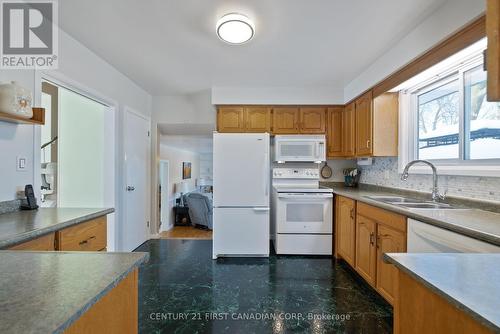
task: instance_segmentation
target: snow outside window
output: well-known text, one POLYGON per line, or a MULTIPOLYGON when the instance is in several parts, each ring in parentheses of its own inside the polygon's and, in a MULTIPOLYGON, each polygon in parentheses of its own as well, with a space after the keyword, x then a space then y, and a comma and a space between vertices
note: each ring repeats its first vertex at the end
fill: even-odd
POLYGON ((426 86, 415 91, 413 101, 417 128, 414 132, 416 136, 416 142, 415 156, 419 159, 459 163, 474 160, 476 164, 481 163, 491 164, 496 159, 500 159, 500 103, 486 101, 486 73, 483 69, 482 61, 475 60, 461 67, 444 78, 440 77, 426 86))

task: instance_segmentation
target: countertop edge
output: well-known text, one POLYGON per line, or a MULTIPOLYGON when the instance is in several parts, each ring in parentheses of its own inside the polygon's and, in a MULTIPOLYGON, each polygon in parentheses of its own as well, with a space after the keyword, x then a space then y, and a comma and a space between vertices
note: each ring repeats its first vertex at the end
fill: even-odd
MULTIPOLYGON (((468 229, 455 224, 452 224, 439 220, 405 209, 399 208, 393 205, 374 200, 361 196, 356 195, 338 188, 332 187, 334 194, 349 198, 358 201, 383 209, 403 215, 409 218, 415 219, 419 221, 455 232, 469 237, 475 239, 483 241, 496 246, 500 246, 500 237, 489 233, 468 229)), ((390 194, 390 192, 383 191, 379 194, 390 194)), ((470 210, 478 210, 472 208, 470 210)))
POLYGON ((480 314, 469 307, 452 296, 448 294, 415 272, 399 262, 396 258, 392 257, 392 255, 396 255, 398 254, 384 253, 383 258, 384 262, 395 265, 399 270, 401 270, 415 280, 420 283, 433 292, 440 296, 446 300, 451 304, 472 317, 483 325, 487 327, 495 332, 500 333, 500 329, 499 325, 492 322, 480 314))
POLYGON ((4 240, 0 240, 0 249, 5 250, 10 247, 32 240, 36 238, 62 229, 68 227, 75 225, 97 218, 113 213, 116 210, 113 208, 106 208, 92 213, 83 215, 83 216, 59 223, 47 227, 34 230, 23 233, 9 239, 4 240))
POLYGON ((130 267, 130 268, 117 277, 97 295, 91 299, 84 305, 73 315, 56 329, 52 332, 55 334, 63 333, 87 311, 100 300, 110 291, 115 288, 118 284, 134 270, 138 268, 143 264, 149 261, 149 253, 145 252, 136 252, 133 254, 142 254, 142 257, 136 260, 130 267))

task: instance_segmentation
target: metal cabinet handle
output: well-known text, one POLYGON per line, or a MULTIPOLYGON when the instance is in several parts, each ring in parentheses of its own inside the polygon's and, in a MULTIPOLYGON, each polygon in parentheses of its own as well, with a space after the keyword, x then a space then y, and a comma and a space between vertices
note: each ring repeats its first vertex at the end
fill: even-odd
POLYGON ((79 241, 79 245, 83 245, 88 243, 89 241, 96 238, 97 237, 93 236, 89 238, 80 242, 79 241))
POLYGON ((371 232, 370 235, 370 244, 373 246, 375 243, 375 236, 374 232, 371 232))
POLYGON ((354 220, 355 219, 354 214, 354 209, 353 207, 350 211, 350 218, 354 220))
POLYGON ((370 140, 367 140, 366 148, 369 148, 370 146, 370 140))
POLYGON ((134 191, 135 189, 135 187, 133 186, 127 186, 126 190, 129 191, 134 191))

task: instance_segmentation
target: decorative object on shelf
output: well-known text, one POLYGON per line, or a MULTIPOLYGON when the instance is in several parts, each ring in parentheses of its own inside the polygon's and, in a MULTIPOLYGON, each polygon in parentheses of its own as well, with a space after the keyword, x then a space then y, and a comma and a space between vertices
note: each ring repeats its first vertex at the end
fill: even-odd
POLYGON ((191 177, 191 162, 183 162, 183 179, 190 179, 191 177))
POLYGON ((323 179, 328 179, 333 176, 333 172, 330 166, 329 167, 327 162, 326 161, 323 167, 322 167, 320 172, 323 179))
POLYGON ((344 177, 345 181, 344 182, 346 187, 356 187, 358 186, 361 174, 361 170, 357 168, 349 168, 343 170, 344 177))
POLYGON ((185 206, 183 195, 189 192, 189 186, 187 183, 183 182, 179 182, 175 184, 175 192, 180 194, 180 206, 185 206))
POLYGON ((31 91, 19 85, 15 80, 10 83, 0 84, 0 112, 14 115, 23 118, 30 119, 33 117, 32 102, 32 95, 31 91))

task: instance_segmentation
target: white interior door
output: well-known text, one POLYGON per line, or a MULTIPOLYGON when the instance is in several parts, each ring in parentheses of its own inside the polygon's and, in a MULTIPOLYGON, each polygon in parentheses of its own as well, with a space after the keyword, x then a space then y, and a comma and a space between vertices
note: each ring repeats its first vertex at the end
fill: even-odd
POLYGON ((149 229, 148 227, 150 207, 149 175, 150 165, 150 121, 131 111, 126 110, 124 117, 124 142, 125 164, 125 203, 123 225, 121 229, 122 241, 122 250, 127 251, 131 251, 146 241, 149 237, 149 229))

